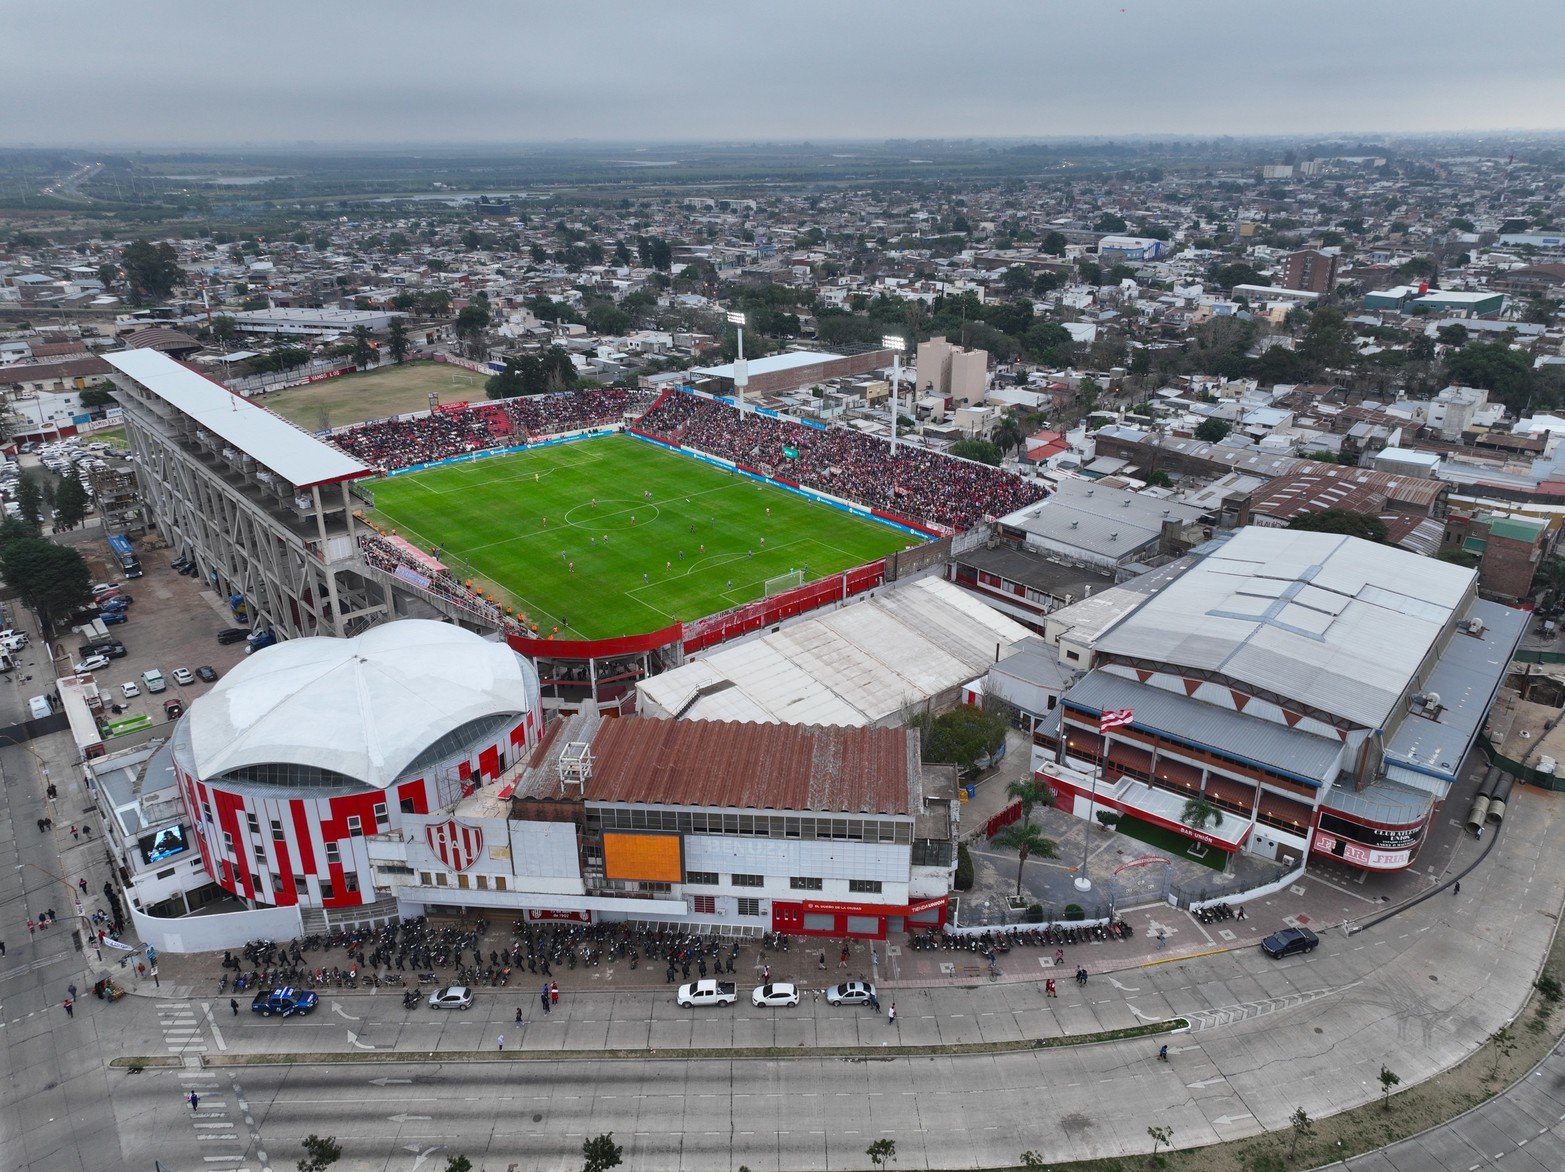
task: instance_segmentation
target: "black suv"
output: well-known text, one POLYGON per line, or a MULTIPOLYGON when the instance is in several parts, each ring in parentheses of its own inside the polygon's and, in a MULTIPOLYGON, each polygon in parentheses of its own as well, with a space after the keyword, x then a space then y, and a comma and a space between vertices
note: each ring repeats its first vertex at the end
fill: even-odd
POLYGON ((124 658, 128 654, 123 644, 117 641, 100 641, 81 645, 78 649, 79 653, 83 658, 92 655, 102 655, 112 659, 124 658))

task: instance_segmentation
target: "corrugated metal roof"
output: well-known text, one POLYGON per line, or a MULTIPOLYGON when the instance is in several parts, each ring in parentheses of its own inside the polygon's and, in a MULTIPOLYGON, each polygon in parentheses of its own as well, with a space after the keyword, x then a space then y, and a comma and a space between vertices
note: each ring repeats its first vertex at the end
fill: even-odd
POLYGON ((880 722, 982 673, 1003 651, 1032 633, 960 588, 939 578, 928 578, 878 592, 826 616, 798 623, 758 639, 719 649, 708 656, 637 684, 650 709, 684 716, 688 719, 751 719, 803 724, 861 725, 880 722), (717 690, 720 682, 731 682, 732 688, 717 690))
POLYGON ((1097 670, 1089 673, 1066 693, 1064 703, 1098 713, 1106 709, 1132 708, 1135 714, 1132 727, 1153 730, 1172 739, 1212 747, 1226 754, 1258 763, 1284 775, 1315 784, 1330 783, 1337 774, 1343 745, 1334 739, 1328 739, 1097 670))
POLYGON ((919 812, 921 785, 917 733, 905 729, 746 724, 722 721, 682 721, 630 717, 605 721, 592 745, 593 773, 586 787, 586 800, 601 802, 906 815, 919 812))
POLYGON ((1476 572, 1385 546, 1334 535, 1249 526, 1099 636, 1094 645, 1098 653, 1164 661, 1172 667, 1218 672, 1236 682, 1372 727, 1382 728, 1456 607, 1466 604, 1476 572))

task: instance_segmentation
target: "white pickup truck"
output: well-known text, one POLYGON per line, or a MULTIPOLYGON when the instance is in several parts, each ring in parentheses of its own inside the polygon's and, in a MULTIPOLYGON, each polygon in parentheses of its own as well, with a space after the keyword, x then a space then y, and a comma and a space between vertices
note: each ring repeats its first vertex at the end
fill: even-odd
POLYGON ((691 1007, 715 1005, 734 1005, 737 999, 737 990, 735 982, 722 982, 714 980, 702 980, 681 985, 676 995, 676 1003, 682 1007, 691 1007))

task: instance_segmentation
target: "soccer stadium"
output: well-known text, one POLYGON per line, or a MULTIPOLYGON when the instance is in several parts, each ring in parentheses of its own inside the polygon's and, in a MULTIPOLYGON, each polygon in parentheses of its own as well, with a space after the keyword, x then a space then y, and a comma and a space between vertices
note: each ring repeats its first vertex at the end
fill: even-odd
POLYGON ((455 463, 374 481, 367 486, 375 505, 365 516, 385 533, 413 544, 505 606, 536 632, 574 639, 599 639, 648 631, 726 610, 810 580, 862 565, 927 539, 922 535, 828 505, 633 437, 608 436, 475 461, 455 463))

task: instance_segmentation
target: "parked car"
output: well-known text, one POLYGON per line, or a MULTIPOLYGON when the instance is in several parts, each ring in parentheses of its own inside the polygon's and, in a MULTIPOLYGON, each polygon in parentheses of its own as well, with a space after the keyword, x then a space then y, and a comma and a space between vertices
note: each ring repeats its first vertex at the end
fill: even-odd
POLYGON ((126 609, 134 603, 134 597, 126 594, 115 594, 107 596, 99 601, 100 612, 126 609))
POLYGON ((73 665, 73 670, 77 675, 106 669, 109 665, 110 661, 106 655, 97 654, 88 656, 79 662, 73 665))
POLYGON ((136 697, 140 695, 140 687, 133 681, 127 681, 121 684, 121 690, 123 697, 128 699, 136 697))
POLYGON ((1318 945, 1319 941, 1315 933, 1307 928, 1297 927, 1289 927, 1269 936, 1261 942, 1260 947, 1271 957, 1280 958, 1295 954, 1313 952, 1318 945))
POLYGON ((457 985, 443 988, 431 993, 428 999, 428 1004, 431 1008, 468 1010, 471 1006, 473 1000, 471 990, 464 986, 457 985))
POLYGON ((265 1017, 277 1016, 308 1015, 315 1009, 319 1001, 318 995, 312 991, 284 987, 259 992, 252 1001, 251 1007, 253 1012, 265 1017))
POLYGON ((91 595, 96 600, 100 595, 118 591, 118 585, 111 583, 96 583, 91 586, 91 595))
POLYGON ((142 681, 149 693, 160 693, 166 690, 167 684, 160 670, 152 667, 141 674, 142 681))
POLYGON ((126 657, 127 653, 125 646, 117 640, 100 640, 85 645, 78 650, 84 655, 102 654, 113 660, 126 657))
POLYGON ((194 684, 195 678, 189 669, 181 667, 173 670, 172 674, 172 678, 175 683, 182 686, 194 684))
POLYGON ((101 615, 99 620, 107 626, 117 625, 126 622, 128 618, 128 613, 124 610, 119 610, 115 611, 106 611, 101 615))
POLYGON ((857 981, 850 981, 829 988, 824 992, 828 1003, 834 1006, 868 1004, 876 995, 876 988, 873 984, 857 981))
POLYGON ((217 640, 221 645, 229 645, 247 640, 251 634, 250 630, 243 628, 228 628, 218 633, 217 640))
POLYGON ((163 707, 166 719, 170 721, 178 719, 184 712, 184 703, 182 699, 176 697, 168 699, 163 702, 163 707))
POLYGON ((208 665, 204 665, 197 668, 195 672, 197 678, 204 682, 215 682, 218 678, 218 674, 215 669, 208 665))
POLYGON ((752 1004, 756 1006, 769 1007, 786 1007, 797 1006, 800 1002, 800 992, 795 984, 783 982, 759 986, 752 992, 752 1004))
POLYGON ((716 1005, 733 1005, 737 999, 737 988, 734 982, 718 981, 709 979, 683 984, 678 990, 676 996, 676 1004, 682 1007, 690 1007, 716 1005))

